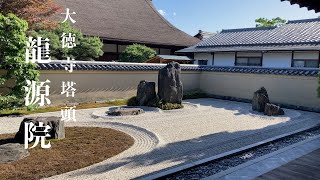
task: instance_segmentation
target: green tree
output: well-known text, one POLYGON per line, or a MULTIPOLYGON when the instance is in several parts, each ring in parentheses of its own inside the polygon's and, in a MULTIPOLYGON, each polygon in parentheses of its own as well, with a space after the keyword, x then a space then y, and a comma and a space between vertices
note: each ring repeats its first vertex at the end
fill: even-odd
POLYGON ((0 62, 0 70, 5 71, 0 77, 0 87, 3 92, 7 91, 9 93, 0 95, 0 109, 4 109, 11 108, 21 105, 26 93, 25 92, 23 87, 26 85, 26 80, 32 80, 38 81, 39 72, 34 64, 30 63, 26 63, 25 58, 25 49, 26 35, 25 33, 28 27, 28 25, 26 21, 20 19, 13 14, 9 14, 6 16, 0 14, 0 62))
POLYGON ((135 62, 142 63, 156 55, 156 51, 144 45, 143 45, 136 44, 128 46, 121 54, 120 57, 120 61, 123 62, 135 62))
POLYGON ((85 37, 79 30, 75 29, 68 23, 62 23, 59 27, 52 30, 45 30, 33 31, 28 34, 34 37, 40 36, 41 37, 50 39, 50 47, 52 59, 65 60, 67 57, 74 58, 77 60, 93 60, 103 55, 102 49, 103 45, 102 41, 97 37, 85 37), (62 48, 62 39, 61 37, 63 33, 70 34, 68 33, 75 34, 76 40, 76 47, 70 49, 68 48, 62 48))
POLYGON ((287 22, 286 20, 279 18, 281 17, 277 17, 272 19, 271 20, 266 18, 259 18, 255 20, 256 24, 256 27, 269 27, 283 24, 287 22))

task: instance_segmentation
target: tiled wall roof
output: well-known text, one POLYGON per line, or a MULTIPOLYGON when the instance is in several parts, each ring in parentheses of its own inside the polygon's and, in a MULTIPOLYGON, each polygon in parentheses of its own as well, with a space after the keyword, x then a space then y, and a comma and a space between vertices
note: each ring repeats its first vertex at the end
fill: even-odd
MULTIPOLYGON (((286 75, 293 76, 311 76, 316 77, 320 71, 320 69, 309 69, 303 68, 305 69, 289 68, 272 68, 250 67, 225 67, 209 66, 187 65, 181 65, 182 71, 219 72, 237 73, 262 74, 286 75)), ((114 63, 92 62, 84 62, 76 61, 74 69, 76 71, 157 71, 164 67, 164 64, 148 64, 126 63, 114 63)), ((60 61, 54 61, 54 62, 42 64, 38 64, 38 70, 64 70, 64 64, 60 61)))

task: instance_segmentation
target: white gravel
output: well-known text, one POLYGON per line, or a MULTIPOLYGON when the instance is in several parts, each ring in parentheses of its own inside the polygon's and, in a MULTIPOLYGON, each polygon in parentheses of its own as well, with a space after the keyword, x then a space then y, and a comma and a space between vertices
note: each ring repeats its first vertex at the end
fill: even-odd
MULTIPOLYGON (((309 127, 320 123, 320 114, 308 112, 285 109, 286 116, 274 117, 268 117, 251 111, 251 104, 211 99, 186 100, 185 108, 180 110, 166 111, 153 111, 147 110, 146 113, 138 116, 122 117, 108 117, 104 114, 109 108, 102 108, 77 111, 77 122, 68 122, 66 126, 88 126, 112 128, 125 132, 132 136, 135 140, 133 147, 115 157, 109 159, 100 163, 78 170, 49 178, 50 179, 130 179, 139 177, 174 166, 192 162, 251 144, 282 134, 302 128, 309 127)), ((0 134, 5 133, 12 133, 17 131, 20 123, 23 118, 0 118, 0 134)), ((46 113, 35 116, 59 116, 59 113, 46 113)))

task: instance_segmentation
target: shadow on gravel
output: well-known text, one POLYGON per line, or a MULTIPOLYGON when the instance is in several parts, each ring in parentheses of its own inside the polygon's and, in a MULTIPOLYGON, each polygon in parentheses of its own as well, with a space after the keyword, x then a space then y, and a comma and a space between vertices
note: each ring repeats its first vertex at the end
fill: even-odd
MULTIPOLYGON (((148 153, 134 156, 124 159, 120 159, 120 162, 106 165, 101 165, 91 169, 75 173, 70 176, 75 177, 83 175, 98 174, 118 168, 125 165, 130 168, 136 168, 154 165, 165 162, 175 162, 179 163, 179 166, 216 155, 233 150, 252 144, 271 138, 276 136, 294 131, 299 129, 313 126, 319 123, 314 120, 320 119, 320 114, 314 113, 312 116, 303 120, 295 121, 295 118, 285 122, 259 129, 233 132, 223 132, 215 133, 197 138, 168 144, 165 146, 157 148, 148 153)), ((219 100, 214 107, 217 108, 225 108, 225 105, 219 105, 219 100)), ((237 103, 236 101, 231 103, 237 103)), ((147 175, 142 177, 149 176, 147 175)), ((158 172, 154 172, 153 174, 158 172)))
POLYGON ((0 145, 8 144, 13 143, 17 143, 17 141, 13 138, 8 138, 6 139, 1 139, 0 141, 0 145))

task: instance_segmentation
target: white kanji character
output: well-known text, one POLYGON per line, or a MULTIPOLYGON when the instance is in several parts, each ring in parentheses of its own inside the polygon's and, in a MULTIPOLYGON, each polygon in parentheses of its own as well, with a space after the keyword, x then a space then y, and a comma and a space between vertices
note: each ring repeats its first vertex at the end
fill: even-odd
POLYGON ((68 8, 66 8, 66 13, 60 13, 66 15, 65 19, 64 20, 62 23, 65 23, 69 18, 72 23, 73 23, 77 22, 71 17, 71 14, 75 15, 76 13, 77 12, 70 13, 70 9, 68 8))
POLYGON ((72 62, 76 60, 75 59, 71 59, 70 61, 70 57, 67 57, 67 64, 63 64, 63 66, 67 72, 68 71, 70 73, 74 72, 73 71, 73 67, 75 67, 75 62, 72 62))
POLYGON ((52 128, 48 125, 46 126, 45 127, 43 122, 39 122, 39 126, 37 126, 33 123, 32 122, 28 123, 25 123, 25 127, 24 132, 25 132, 24 141, 25 149, 28 149, 28 144, 34 140, 35 137, 35 142, 34 144, 30 149, 34 148, 38 145, 40 140, 41 140, 41 148, 47 149, 51 147, 50 141, 48 144, 45 144, 46 137, 51 137, 49 133, 49 130, 52 128), (43 135, 38 135, 41 133, 43 133, 43 135), (29 135, 30 133, 30 137, 29 135))
POLYGON ((37 39, 32 38, 34 37, 29 37, 28 41, 26 41, 26 62, 29 63, 29 62, 34 63, 38 62, 39 63, 49 63, 51 62, 50 51, 50 40, 47 38, 43 40, 42 37, 37 37, 37 39))
POLYGON ((68 35, 65 33, 63 33, 61 37, 62 37, 62 48, 72 48, 76 47, 76 45, 75 40, 76 42, 75 36, 77 35, 69 33, 68 35))
POLYGON ((76 121, 76 115, 75 117, 76 109, 75 111, 76 106, 72 106, 74 107, 66 107, 62 109, 61 110, 61 117, 62 115, 61 121, 76 121))
POLYGON ((66 97, 70 97, 69 96, 71 92, 71 95, 73 98, 76 90, 73 86, 77 84, 72 81, 70 82, 71 81, 64 82, 63 80, 62 85, 62 90, 61 94, 64 95, 62 94, 66 94, 66 97))
POLYGON ((39 84, 38 86, 36 81, 33 81, 27 80, 27 86, 24 87, 27 94, 25 98, 25 104, 26 106, 33 105, 37 103, 38 103, 40 107, 45 105, 45 101, 48 105, 52 103, 51 102, 50 99, 46 98, 49 96, 50 89, 50 87, 51 86, 47 85, 44 86, 45 83, 50 83, 49 79, 44 82, 40 82, 40 86, 39 84))

